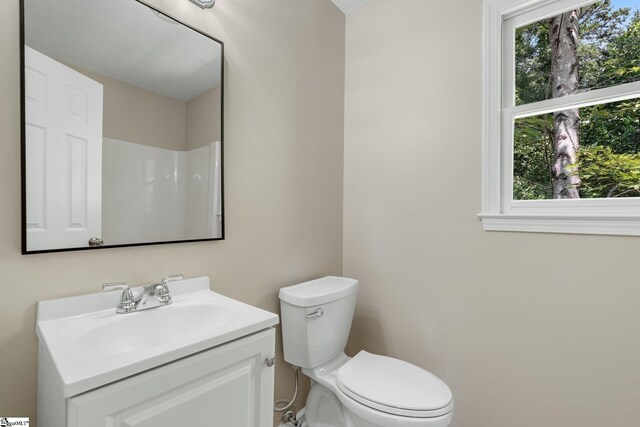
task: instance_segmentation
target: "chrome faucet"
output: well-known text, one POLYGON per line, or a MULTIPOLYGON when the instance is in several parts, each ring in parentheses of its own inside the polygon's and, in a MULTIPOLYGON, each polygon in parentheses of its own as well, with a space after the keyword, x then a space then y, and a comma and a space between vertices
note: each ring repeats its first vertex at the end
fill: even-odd
POLYGON ((148 285, 139 288, 131 289, 125 282, 107 283, 102 285, 103 292, 118 289, 123 291, 119 302, 116 308, 116 313, 123 314, 159 307, 171 304, 172 300, 168 287, 168 283, 172 281, 183 280, 184 274, 175 274, 164 277, 160 283, 148 285))

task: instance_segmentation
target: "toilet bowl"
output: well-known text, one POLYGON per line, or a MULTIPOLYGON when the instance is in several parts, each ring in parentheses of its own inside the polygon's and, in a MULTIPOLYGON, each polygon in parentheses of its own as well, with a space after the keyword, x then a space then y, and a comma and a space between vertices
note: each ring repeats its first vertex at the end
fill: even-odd
POLYGON ((407 362, 362 351, 352 358, 344 354, 353 316, 358 288, 357 280, 331 276, 280 289, 280 294, 285 361, 302 368, 302 372, 312 379, 312 386, 306 402, 306 415, 308 427, 448 427, 452 421, 453 399, 449 387, 433 374, 407 362))

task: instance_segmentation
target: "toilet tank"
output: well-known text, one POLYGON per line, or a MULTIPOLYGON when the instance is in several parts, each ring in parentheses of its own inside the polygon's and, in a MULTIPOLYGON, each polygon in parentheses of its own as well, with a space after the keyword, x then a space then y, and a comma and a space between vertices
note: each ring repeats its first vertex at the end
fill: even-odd
POLYGON ((290 364, 303 368, 315 368, 330 361, 342 353, 346 346, 352 322, 359 284, 357 280, 346 278, 330 276, 279 289, 279 296, 281 303, 281 321, 283 336, 284 358, 290 364))

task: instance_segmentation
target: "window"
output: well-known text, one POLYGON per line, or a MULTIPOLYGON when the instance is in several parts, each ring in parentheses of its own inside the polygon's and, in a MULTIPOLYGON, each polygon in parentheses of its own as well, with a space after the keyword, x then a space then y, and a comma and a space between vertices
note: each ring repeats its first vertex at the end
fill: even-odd
POLYGON ((640 235, 640 0, 581 1, 577 0, 485 0, 484 77, 484 117, 483 210, 480 217, 486 230, 557 232, 640 235))

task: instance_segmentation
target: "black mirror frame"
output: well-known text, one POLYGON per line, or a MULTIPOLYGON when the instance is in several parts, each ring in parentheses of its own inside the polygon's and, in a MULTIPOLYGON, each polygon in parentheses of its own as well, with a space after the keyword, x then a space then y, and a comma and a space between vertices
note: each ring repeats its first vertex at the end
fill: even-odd
POLYGON ((136 243, 100 246, 38 250, 28 250, 27 241, 26 216, 27 212, 26 199, 26 111, 25 88, 25 23, 24 4, 26 0, 20 0, 19 10, 20 22, 20 71, 21 121, 21 243, 21 251, 23 255, 90 250, 96 250, 129 247, 186 243, 200 242, 225 240, 225 220, 224 173, 224 63, 225 59, 224 52, 224 43, 218 39, 197 29, 170 15, 140 0, 133 0, 154 11, 220 44, 221 48, 221 81, 220 85, 221 91, 220 120, 221 120, 220 141, 221 201, 220 205, 222 217, 221 226, 221 237, 217 238, 193 239, 136 243))

